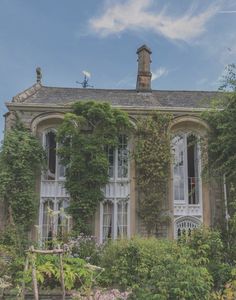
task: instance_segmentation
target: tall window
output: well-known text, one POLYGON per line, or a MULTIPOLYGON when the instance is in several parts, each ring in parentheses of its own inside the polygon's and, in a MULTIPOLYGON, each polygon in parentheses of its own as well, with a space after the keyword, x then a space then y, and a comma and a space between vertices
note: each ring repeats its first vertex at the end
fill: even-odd
POLYGON ((68 205, 68 199, 58 198, 49 198, 47 199, 42 199, 42 228, 41 226, 42 232, 41 231, 42 238, 42 242, 46 244, 51 242, 53 239, 57 238, 61 238, 66 234, 69 232, 71 224, 71 220, 69 216, 65 213, 65 210, 68 205))
POLYGON ((102 205, 101 215, 102 225, 102 241, 109 239, 114 239, 118 238, 127 237, 128 233, 128 211, 129 203, 127 191, 129 186, 129 162, 128 139, 126 135, 119 135, 118 146, 116 149, 112 148, 107 149, 107 153, 109 164, 108 173, 110 180, 107 191, 109 191, 105 196, 106 200, 102 205))
POLYGON ((58 145, 56 141, 56 134, 55 130, 52 129, 45 133, 44 140, 44 145, 46 153, 47 159, 47 168, 45 176, 46 181, 47 180, 53 180, 64 179, 65 175, 65 168, 61 163, 60 165, 60 160, 57 154, 58 145))
POLYGON ((128 201, 123 199, 119 199, 115 200, 106 200, 103 204, 103 222, 102 231, 103 241, 110 239, 123 238, 127 237, 128 231, 128 201))
POLYGON ((111 147, 107 149, 107 153, 109 164, 108 174, 110 179, 115 179, 113 180, 120 179, 126 179, 128 176, 128 157, 129 153, 128 148, 128 137, 125 135, 120 135, 118 141, 118 147, 115 149, 111 147))
POLYGON ((174 184, 173 191, 174 189, 174 201, 183 203, 191 205, 199 204, 200 198, 199 189, 200 191, 200 153, 199 149, 198 140, 196 136, 189 133, 181 134, 175 136, 173 140, 174 158, 173 174, 174 184))

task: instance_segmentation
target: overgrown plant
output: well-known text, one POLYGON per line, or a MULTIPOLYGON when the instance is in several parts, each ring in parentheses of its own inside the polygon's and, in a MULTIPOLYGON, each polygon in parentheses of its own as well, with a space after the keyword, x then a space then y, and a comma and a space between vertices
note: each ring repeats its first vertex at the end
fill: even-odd
POLYGON ((89 222, 96 210, 98 203, 104 199, 104 195, 102 189, 108 181, 108 165, 107 148, 117 147, 119 135, 123 133, 128 134, 131 128, 131 124, 127 114, 117 109, 113 109, 108 103, 96 103, 91 101, 89 102, 78 102, 73 105, 73 112, 66 114, 63 122, 58 131, 59 150, 59 154, 61 158, 61 162, 66 166, 66 179, 65 186, 70 195, 70 203, 69 212, 72 216, 74 221, 75 229, 85 233, 90 233, 89 222))
POLYGON ((137 184, 139 196, 139 213, 146 227, 148 234, 158 234, 159 226, 162 222, 168 221, 168 212, 167 214, 168 207, 164 207, 167 202, 167 186, 170 172, 171 154, 171 140, 169 128, 172 117, 172 115, 164 113, 158 113, 158 112, 144 118, 140 118, 137 123, 136 139, 134 155, 137 169, 137 184))
POLYGON ((35 186, 36 178, 40 173, 44 160, 44 151, 38 139, 34 136, 17 120, 16 124, 11 130, 6 133, 0 154, 0 198, 3 200, 7 210, 8 219, 9 223, 17 229, 21 229, 23 233, 29 230, 35 219, 38 200, 35 190, 35 186))
POLYGON ((236 69, 235 65, 229 65, 226 71, 225 77, 224 75, 221 89, 225 90, 221 98, 214 101, 211 109, 204 113, 203 117, 208 123, 211 129, 208 142, 208 160, 209 162, 207 170, 210 176, 221 181, 225 178, 227 189, 227 198, 229 215, 225 216, 224 225, 228 224, 229 225, 222 228, 222 232, 225 237, 228 250, 228 258, 232 261, 236 259, 236 182, 236 117, 236 69))

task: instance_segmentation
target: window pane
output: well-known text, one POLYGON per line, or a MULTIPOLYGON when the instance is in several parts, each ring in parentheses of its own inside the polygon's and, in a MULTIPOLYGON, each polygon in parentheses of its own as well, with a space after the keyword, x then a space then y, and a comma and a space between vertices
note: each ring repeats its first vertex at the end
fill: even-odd
POLYGON ((47 170, 46 179, 49 180, 55 180, 56 166, 56 136, 54 132, 48 132, 46 135, 46 146, 47 164, 47 170))
POLYGON ((42 237, 43 241, 51 241, 54 235, 54 225, 53 214, 54 206, 52 201, 51 200, 47 200, 49 201, 44 202, 43 207, 43 220, 42 237))
POLYGON ((173 173, 174 179, 174 201, 184 201, 184 152, 184 140, 183 136, 179 135, 175 137, 174 137, 173 141, 174 159, 174 175, 173 173))
POLYGON ((113 238, 113 208, 114 206, 112 202, 108 201, 103 204, 103 241, 113 238))
POLYGON ((127 215, 128 205, 127 201, 124 200, 117 203, 117 237, 119 238, 127 237, 127 230, 128 226, 127 221, 127 215))
POLYGON ((199 169, 198 171, 199 165, 198 149, 197 142, 197 137, 193 135, 189 135, 187 138, 187 152, 188 172, 188 203, 191 204, 198 204, 199 202, 199 169))
POLYGON ((107 150, 107 154, 109 166, 108 169, 108 174, 109 178, 114 178, 114 162, 115 152, 113 147, 109 147, 107 150))
POLYGON ((118 151, 118 178, 127 178, 128 176, 128 141, 127 136, 123 135, 122 134, 119 138, 118 151))

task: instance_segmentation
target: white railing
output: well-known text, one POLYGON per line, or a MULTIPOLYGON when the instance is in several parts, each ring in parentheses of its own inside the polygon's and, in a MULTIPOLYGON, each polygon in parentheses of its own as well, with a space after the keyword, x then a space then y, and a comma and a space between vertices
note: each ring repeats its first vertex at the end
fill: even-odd
POLYGON ((198 205, 194 205, 178 204, 175 203, 174 206, 174 215, 177 216, 200 216, 202 215, 201 208, 199 204, 198 205))
POLYGON ((110 181, 105 187, 103 190, 106 199, 107 198, 126 198, 129 196, 130 192, 130 186, 129 181, 125 181, 119 182, 120 181, 113 182, 115 181, 110 181))
POLYGON ((64 185, 65 182, 63 181, 45 180, 42 180, 41 183, 41 197, 69 197, 68 193, 67 193, 65 188, 64 185))

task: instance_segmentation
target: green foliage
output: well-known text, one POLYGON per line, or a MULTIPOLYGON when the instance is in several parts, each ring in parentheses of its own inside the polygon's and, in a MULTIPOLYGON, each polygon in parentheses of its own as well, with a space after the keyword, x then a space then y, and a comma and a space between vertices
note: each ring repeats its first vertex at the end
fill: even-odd
POLYGON ((116 147, 120 133, 128 134, 131 127, 129 119, 127 114, 117 109, 113 109, 108 103, 78 102, 73 105, 73 113, 66 114, 63 122, 58 131, 58 140, 60 145, 59 154, 61 158, 61 162, 66 166, 66 181, 65 186, 69 193, 71 198, 69 212, 72 216, 75 223, 75 228, 81 232, 86 233, 90 231, 88 227, 89 220, 95 213, 98 203, 103 200, 104 196, 101 188, 108 182, 108 160, 106 150, 109 147, 116 147))
POLYGON ((195 252, 194 256, 194 260, 198 261, 199 265, 205 266, 213 278, 214 286, 215 290, 220 290, 229 279, 232 267, 226 262, 226 258, 223 241, 222 242, 221 236, 219 231, 210 230, 210 229, 202 227, 194 230, 191 235, 186 238, 184 236, 181 242, 185 243, 195 252))
POLYGON ((67 243, 68 244, 64 244, 64 248, 66 248, 68 253, 73 257, 77 257, 81 258, 85 260, 91 264, 95 265, 99 262, 101 247, 102 249, 102 245, 97 243, 96 238, 97 237, 90 236, 86 236, 82 234, 78 236, 70 239, 67 243))
POLYGON ((106 269, 102 274, 101 282, 106 285, 111 286, 118 286, 119 288, 126 289, 132 288, 132 295, 130 299, 164 299, 197 299, 208 299, 211 289, 212 283, 212 279, 206 268, 198 264, 194 257, 194 252, 188 247, 182 244, 178 244, 174 241, 161 240, 155 239, 140 239, 136 238, 131 240, 122 240, 113 242, 107 245, 104 249, 101 260, 101 266, 106 269))
MULTIPOLYGON (((96 271, 91 269, 86 263, 83 259, 64 256, 63 259, 63 265, 65 286, 66 290, 79 289, 86 290, 87 288, 92 286, 96 271)), ((48 290, 53 289, 60 288, 61 284, 60 280, 60 274, 59 257, 56 255, 38 255, 37 256, 30 254, 30 263, 34 262, 36 267, 36 274, 40 289, 46 289, 48 290)), ((32 278, 31 274, 32 270, 30 264, 30 267, 26 274, 24 274, 24 279, 29 289, 32 285, 32 278)), ((23 273, 19 273, 19 277, 22 277, 23 273)))
POLYGON ((223 93, 221 99, 215 100, 213 103, 212 108, 203 114, 203 118, 207 121, 211 129, 208 142, 208 164, 205 168, 205 173, 209 173, 210 176, 214 178, 222 181, 223 175, 225 176, 227 188, 227 193, 228 207, 230 219, 228 221, 228 229, 226 225, 227 221, 224 219, 222 230, 228 255, 228 260, 232 262, 232 261, 236 260, 236 154, 236 105, 236 66, 232 64, 227 68, 225 76, 223 78, 223 83, 221 88, 226 91, 232 91, 223 93))
POLYGON ((171 158, 171 141, 169 129, 170 122, 172 118, 171 114, 155 113, 152 115, 138 120, 137 125, 135 150, 134 155, 137 167, 137 182, 139 198, 139 211, 140 215, 143 220, 149 234, 153 233, 157 235, 158 227, 162 223, 169 220, 164 211, 168 209, 164 205, 167 201, 167 188, 169 177, 171 158))
POLYGON ((33 223, 36 214, 37 196, 35 190, 35 184, 36 176, 40 174, 40 172, 44 157, 44 153, 41 145, 37 138, 32 135, 28 130, 23 127, 23 125, 17 122, 15 127, 11 131, 7 132, 0 153, 0 196, 4 201, 8 211, 9 222, 16 225, 17 228, 22 228, 23 231, 27 231, 33 223))

